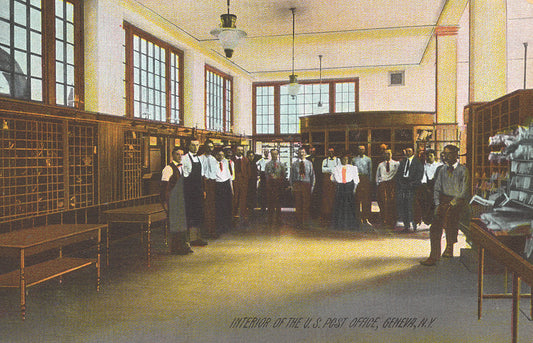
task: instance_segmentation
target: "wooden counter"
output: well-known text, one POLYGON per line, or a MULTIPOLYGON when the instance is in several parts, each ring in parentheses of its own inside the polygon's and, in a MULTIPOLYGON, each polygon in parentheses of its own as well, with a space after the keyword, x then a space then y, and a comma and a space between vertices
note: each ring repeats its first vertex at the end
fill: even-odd
POLYGON ((106 217, 108 225, 108 228, 106 232, 106 264, 109 265, 109 247, 110 243, 109 238, 109 228, 111 227, 111 223, 121 222, 122 223, 142 223, 141 234, 146 233, 146 239, 147 264, 149 268, 151 264, 151 224, 155 222, 164 221, 165 231, 165 244, 168 239, 168 234, 167 215, 161 204, 157 203, 152 204, 121 208, 110 210, 103 212, 106 217), (144 231, 145 224, 147 229, 144 231))
MULTIPOLYGON (((478 319, 481 319, 482 305, 483 298, 512 298, 512 343, 517 342, 518 336, 518 324, 520 292, 520 281, 521 279, 530 286, 533 286, 533 265, 527 261, 500 241, 497 236, 488 231, 484 223, 478 219, 473 219, 470 224, 469 228, 472 239, 479 247, 478 272, 478 319), (483 294, 483 283, 484 261, 485 250, 487 250, 494 259, 504 265, 513 275, 513 279, 512 294, 483 294)), ((531 298, 531 313, 533 317, 533 297, 529 294, 524 295, 531 298)))
POLYGON ((101 229, 108 226, 105 224, 57 224, 21 230, 0 234, 0 256, 7 257, 20 257, 19 269, 0 276, 0 287, 13 288, 20 287, 20 298, 21 316, 24 321, 26 312, 26 288, 63 275, 70 272, 95 264, 97 271, 97 291, 99 290, 100 280, 100 263, 101 229), (68 257, 63 257, 62 248, 68 245, 96 238, 98 251, 96 259, 68 257), (58 258, 29 266, 26 266, 26 257, 57 248, 59 248, 59 254, 58 258))

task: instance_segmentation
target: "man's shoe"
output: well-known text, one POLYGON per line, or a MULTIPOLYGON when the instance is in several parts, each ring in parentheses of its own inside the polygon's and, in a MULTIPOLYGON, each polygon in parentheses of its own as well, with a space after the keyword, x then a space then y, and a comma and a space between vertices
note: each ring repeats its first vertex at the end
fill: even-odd
POLYGON ((419 262, 421 265, 426 266, 435 266, 437 262, 437 259, 431 257, 427 259, 419 262))
POLYGON ((443 254, 442 255, 443 258, 453 258, 453 246, 447 246, 443 254))
POLYGON ((208 245, 208 242, 200 238, 190 242, 190 245, 193 246, 204 246, 208 245))

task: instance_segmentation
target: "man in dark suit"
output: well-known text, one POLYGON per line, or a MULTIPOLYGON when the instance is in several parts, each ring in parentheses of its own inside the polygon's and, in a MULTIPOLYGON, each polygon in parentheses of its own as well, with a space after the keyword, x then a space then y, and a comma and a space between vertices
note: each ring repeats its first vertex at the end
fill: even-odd
POLYGON ((250 171, 250 162, 244 155, 244 146, 236 146, 235 155, 232 159, 235 168, 234 173, 235 177, 233 183, 234 190, 233 201, 233 217, 242 225, 247 223, 247 198, 248 186, 250 171))
POLYGON ((424 167, 421 161, 415 156, 412 148, 407 148, 404 150, 405 158, 400 163, 398 170, 395 177, 397 186, 397 207, 399 216, 404 224, 404 228, 403 232, 407 232, 416 231, 416 224, 413 220, 413 215, 414 197, 417 188, 421 183, 424 171, 424 167))

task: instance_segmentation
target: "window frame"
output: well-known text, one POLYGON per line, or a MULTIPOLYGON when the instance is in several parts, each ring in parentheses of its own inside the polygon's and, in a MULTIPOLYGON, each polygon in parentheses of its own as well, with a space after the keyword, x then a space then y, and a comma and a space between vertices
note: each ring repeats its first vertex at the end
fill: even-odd
MULTIPOLYGON (((298 133, 281 134, 280 111, 280 98, 281 96, 280 87, 289 84, 285 81, 275 81, 273 82, 254 82, 252 85, 252 117, 253 135, 256 136, 267 137, 290 136, 298 133), (266 86, 274 86, 274 134, 257 134, 256 128, 257 118, 257 87, 263 87, 266 86)), ((355 103, 355 112, 359 111, 359 77, 354 77, 350 78, 340 78, 317 80, 307 80, 299 82, 300 85, 309 84, 329 84, 329 113, 332 114, 336 113, 336 94, 335 85, 338 83, 346 83, 353 82, 355 85, 354 99, 355 103)))
POLYGON ((172 102, 171 95, 171 54, 173 53, 178 56, 179 65, 178 70, 179 74, 178 78, 179 86, 178 94, 179 100, 179 123, 172 123, 179 126, 184 126, 184 101, 183 97, 184 91, 183 87, 184 81, 184 55, 183 51, 149 33, 125 21, 124 20, 123 25, 125 33, 125 86, 126 116, 127 118, 157 122, 171 123, 171 106, 172 102), (164 49, 165 53, 165 76, 165 92, 166 96, 165 103, 165 121, 161 121, 150 119, 145 119, 134 116, 134 77, 133 54, 133 36, 136 35, 143 39, 148 41, 164 49))
MULTIPOLYGON (((30 99, 18 98, 8 95, 1 94, 0 99, 21 101, 54 106, 62 108, 72 108, 84 110, 85 105, 84 74, 84 12, 83 1, 79 0, 62 0, 73 4, 74 26, 74 88, 74 106, 57 104, 56 99, 56 32, 55 25, 56 19, 55 0, 41 0, 41 52, 42 92, 42 100, 34 100, 30 99)), ((13 14, 14 9, 12 5, 9 13, 13 14)))
POLYGON ((228 133, 233 133, 234 117, 234 96, 235 92, 233 80, 233 76, 223 72, 218 69, 205 63, 204 68, 204 126, 206 130, 215 131, 220 131, 215 128, 208 127, 208 114, 207 101, 208 91, 207 86, 208 80, 207 76, 209 72, 221 77, 223 81, 222 83, 223 87, 222 92, 223 97, 222 102, 223 109, 222 128, 221 132, 228 133), (227 90, 226 85, 228 81, 231 85, 231 98, 229 99, 229 103, 231 107, 229 113, 230 115, 229 122, 227 116, 228 111, 226 106, 228 102, 227 95, 227 90))

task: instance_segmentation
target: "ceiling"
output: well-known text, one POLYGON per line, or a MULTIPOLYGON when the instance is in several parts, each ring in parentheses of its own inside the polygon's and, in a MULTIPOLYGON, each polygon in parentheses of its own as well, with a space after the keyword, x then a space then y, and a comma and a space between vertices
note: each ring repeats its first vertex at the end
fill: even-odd
MULTIPOLYGON (((246 31, 248 36, 236 49, 230 61, 254 77, 280 72, 289 72, 291 68, 292 36, 292 14, 290 8, 295 7, 295 71, 302 71, 317 70, 319 66, 318 54, 323 55, 322 66, 323 70, 351 69, 368 67, 416 65, 420 62, 445 8, 456 6, 462 14, 465 1, 451 0, 256 0, 232 0, 230 6, 230 12, 237 15, 237 28, 246 31)), ((226 0, 137 0, 140 4, 154 12, 194 38, 204 47, 224 56, 224 52, 216 39, 209 32, 219 24, 220 14, 227 13, 226 0)))

